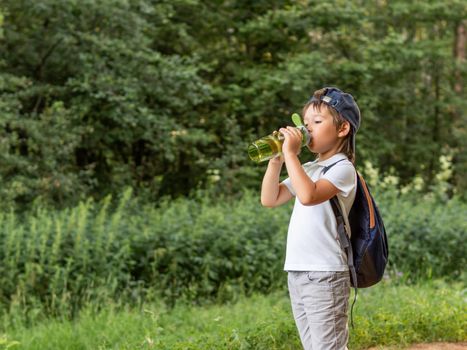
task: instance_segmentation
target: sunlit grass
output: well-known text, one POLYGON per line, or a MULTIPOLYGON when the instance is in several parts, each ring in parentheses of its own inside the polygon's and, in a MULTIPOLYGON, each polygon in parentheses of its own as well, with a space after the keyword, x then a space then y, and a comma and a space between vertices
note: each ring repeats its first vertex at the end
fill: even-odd
MULTIPOLYGON (((137 308, 117 309, 111 305, 97 313, 88 308, 74 322, 53 320, 41 323, 32 328, 22 327, 6 329, 7 341, 18 341, 20 345, 12 348, 23 349, 198 349, 301 349, 290 307, 287 291, 281 291, 265 296, 256 294, 248 298, 242 297, 235 304, 214 305, 202 307, 191 307, 187 305, 180 305, 171 310, 162 305, 152 304, 137 308)), ((354 311, 355 329, 351 329, 349 349, 362 349, 377 345, 405 345, 417 342, 448 341, 466 341, 467 311, 465 300, 465 290, 461 284, 448 284, 437 281, 408 286, 387 282, 359 292, 359 297, 354 311)))

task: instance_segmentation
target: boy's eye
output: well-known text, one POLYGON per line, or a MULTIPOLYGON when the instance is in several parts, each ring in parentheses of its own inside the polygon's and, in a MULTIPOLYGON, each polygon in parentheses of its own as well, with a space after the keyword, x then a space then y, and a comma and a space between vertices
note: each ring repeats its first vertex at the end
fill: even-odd
POLYGON ((321 123, 321 121, 315 121, 315 123, 321 123))

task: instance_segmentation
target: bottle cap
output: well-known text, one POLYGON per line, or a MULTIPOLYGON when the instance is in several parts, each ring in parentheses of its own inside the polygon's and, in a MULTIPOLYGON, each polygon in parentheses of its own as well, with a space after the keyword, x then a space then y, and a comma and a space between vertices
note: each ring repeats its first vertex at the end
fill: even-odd
POLYGON ((291 117, 293 122, 295 125, 295 126, 299 127, 304 125, 299 114, 295 113, 293 113, 291 117))
POLYGON ((299 128, 304 136, 304 139, 302 139, 303 145, 307 145, 310 142, 311 136, 310 134, 304 125, 301 118, 299 114, 295 113, 293 113, 292 116, 292 120, 296 127, 299 128))

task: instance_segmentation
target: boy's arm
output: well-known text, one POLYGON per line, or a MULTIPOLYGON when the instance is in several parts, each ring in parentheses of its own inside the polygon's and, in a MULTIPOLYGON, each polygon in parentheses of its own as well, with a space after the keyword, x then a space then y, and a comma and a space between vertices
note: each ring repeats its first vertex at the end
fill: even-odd
POLYGON ((332 183, 325 179, 321 179, 315 182, 310 179, 303 169, 297 156, 293 154, 289 155, 284 154, 285 161, 288 173, 297 197, 303 205, 315 205, 328 200, 336 195, 340 191, 332 183))
POLYGON ((313 182, 304 171, 297 156, 300 152, 302 136, 301 132, 294 128, 289 128, 279 130, 284 134, 285 138, 282 149, 287 170, 295 192, 297 197, 303 205, 315 205, 328 200, 334 196, 339 192, 338 188, 334 186, 331 182, 325 179, 321 179, 316 182, 313 182))
POLYGON ((279 183, 279 179, 282 166, 284 162, 283 157, 279 157, 270 160, 265 174, 263 179, 261 191, 261 205, 268 207, 275 207, 283 204, 290 200, 293 196, 285 185, 279 183))

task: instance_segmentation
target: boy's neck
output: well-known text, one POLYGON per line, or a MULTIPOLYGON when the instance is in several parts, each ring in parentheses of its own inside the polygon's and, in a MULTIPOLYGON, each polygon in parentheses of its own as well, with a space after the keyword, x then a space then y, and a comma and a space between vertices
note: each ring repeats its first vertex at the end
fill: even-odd
POLYGON ((330 158, 336 154, 338 153, 340 153, 335 150, 330 150, 330 151, 318 154, 318 160, 319 162, 324 161, 330 158))

